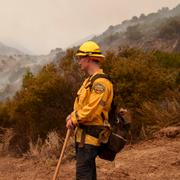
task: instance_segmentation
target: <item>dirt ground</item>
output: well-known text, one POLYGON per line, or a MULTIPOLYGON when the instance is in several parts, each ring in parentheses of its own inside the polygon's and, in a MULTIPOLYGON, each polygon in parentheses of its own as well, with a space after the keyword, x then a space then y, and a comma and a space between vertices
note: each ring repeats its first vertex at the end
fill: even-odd
MULTIPOLYGON (((180 137, 172 139, 164 138, 148 140, 134 145, 128 145, 122 152, 118 154, 114 162, 108 162, 97 158, 97 166, 98 180, 162 180, 180 180, 180 137)), ((22 158, 15 158, 8 156, 2 157, 1 155, 0 160, 0 180, 51 180, 56 166, 56 162, 51 162, 41 163, 34 159, 22 158)), ((61 173, 58 179, 61 180, 75 180, 75 159, 70 161, 65 161, 61 169, 61 173)))

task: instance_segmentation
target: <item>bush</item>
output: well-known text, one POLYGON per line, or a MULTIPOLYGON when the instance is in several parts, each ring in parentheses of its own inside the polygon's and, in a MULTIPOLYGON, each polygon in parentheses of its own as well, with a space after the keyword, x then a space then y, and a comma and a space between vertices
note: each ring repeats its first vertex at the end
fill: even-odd
MULTIPOLYGON (((43 144, 42 141, 39 137, 36 143, 30 142, 30 146, 29 151, 24 155, 29 158, 34 158, 39 161, 47 164, 48 165, 57 165, 57 160, 59 157, 62 146, 63 146, 64 138, 63 138, 58 135, 60 134, 55 131, 52 131, 47 134, 47 138, 45 140, 43 144)), ((75 157, 75 154, 73 145, 74 141, 72 137, 70 137, 66 147, 66 151, 64 153, 64 159, 71 159, 75 157)))
POLYGON ((172 53, 157 51, 153 53, 155 54, 154 55, 157 61, 160 65, 161 67, 170 68, 180 68, 180 53, 172 53))
POLYGON ((180 104, 178 99, 167 99, 161 102, 154 101, 156 102, 145 102, 139 112, 141 116, 143 129, 144 129, 144 133, 142 135, 146 137, 148 136, 152 136, 155 132, 165 127, 171 126, 175 126, 175 125, 180 123, 180 104))
POLYGON ((159 37, 163 39, 165 39, 170 40, 174 38, 178 38, 180 35, 180 22, 179 17, 174 17, 172 18, 171 18, 167 21, 166 22, 164 25, 160 26, 160 28, 158 36, 159 37))
MULTIPOLYGON (((177 83, 178 68, 177 66, 179 60, 174 53, 173 55, 169 54, 167 60, 163 61, 164 57, 166 53, 159 52, 163 56, 157 56, 157 54, 151 53, 145 53, 138 50, 132 49, 124 49, 117 54, 110 52, 107 53, 106 63, 104 64, 104 68, 106 72, 110 75, 114 83, 115 93, 115 99, 118 106, 125 107, 129 108, 132 112, 132 133, 134 140, 140 136, 141 136, 142 128, 145 128, 145 131, 148 131, 147 126, 144 127, 145 122, 144 121, 145 114, 139 114, 139 110, 144 109, 144 105, 148 102, 155 102, 153 101, 162 102, 167 96, 167 91, 177 91, 178 88, 177 83), (165 62, 172 61, 170 57, 175 59, 174 65, 165 62)), ((152 125, 154 120, 152 118, 152 125)))
POLYGON ((8 121, 10 121, 10 117, 8 109, 8 106, 4 103, 0 103, 0 126, 5 127, 11 126, 10 122, 8 121))
POLYGON ((124 104, 128 107, 139 107, 144 101, 163 98, 163 94, 168 89, 173 89, 175 85, 176 78, 176 74, 161 66, 158 63, 151 53, 143 53, 139 51, 134 51, 131 49, 127 50, 126 48, 125 52, 120 52, 117 56, 112 53, 107 54, 107 60, 104 66, 105 71, 111 76, 114 82, 115 88, 116 99, 120 104, 124 104))
POLYGON ((125 34, 128 39, 133 41, 140 40, 143 36, 139 29, 139 26, 137 25, 133 26, 129 26, 127 29, 126 33, 125 34))
MULTIPOLYGON (((147 136, 160 127, 166 126, 175 120, 167 118, 170 111, 161 106, 168 103, 172 105, 176 99, 177 103, 179 96, 178 92, 180 87, 179 84, 180 75, 179 70, 179 53, 166 53, 158 51, 154 52, 144 52, 140 50, 129 48, 121 49, 117 52, 107 52, 106 56, 106 60, 103 66, 104 71, 110 75, 114 84, 115 96, 115 102, 121 107, 125 107, 131 110, 132 118, 132 135, 134 139, 141 137, 143 131, 147 136), (162 114, 157 120, 157 111, 162 114)), ((0 125, 14 128, 15 135, 10 142, 10 149, 16 152, 22 153, 26 151, 30 148, 29 142, 36 144, 39 138, 44 142, 49 132, 56 130, 62 138, 65 133, 65 118, 72 110, 73 106, 73 102, 76 96, 77 90, 85 77, 79 70, 76 63, 72 61, 74 53, 74 49, 69 49, 61 60, 58 66, 51 64, 44 66, 37 76, 33 75, 29 70, 24 76, 22 89, 9 101, 0 104, 0 125)), ((176 107, 174 112, 176 112, 178 117, 180 116, 177 112, 180 110, 176 107)))
POLYGON ((65 119, 68 114, 72 111, 72 105, 73 99, 72 92, 73 92, 71 84, 66 81, 65 77, 58 74, 56 69, 53 65, 49 65, 44 67, 37 77, 33 77, 29 79, 24 79, 25 85, 23 85, 23 89, 17 93, 13 100, 14 102, 13 112, 11 118, 14 123, 14 127, 17 137, 21 137, 18 143, 18 138, 13 139, 15 140, 19 147, 23 146, 25 151, 29 147, 25 148, 25 143, 27 147, 29 143, 28 141, 31 140, 35 143, 39 137, 45 139, 48 132, 54 129, 60 130, 62 136, 66 130, 64 129, 65 123, 65 119))

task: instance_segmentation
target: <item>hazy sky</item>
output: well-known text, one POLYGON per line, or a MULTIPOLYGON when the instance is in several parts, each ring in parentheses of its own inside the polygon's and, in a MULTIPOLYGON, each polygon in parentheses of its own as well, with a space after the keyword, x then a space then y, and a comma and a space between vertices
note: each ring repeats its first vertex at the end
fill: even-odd
POLYGON ((46 54, 52 49, 58 47, 64 48, 92 34, 99 34, 106 30, 109 25, 113 25, 120 24, 124 20, 129 19, 134 15, 138 16, 142 13, 147 14, 153 12, 155 12, 162 7, 174 8, 180 1, 180 0, 0 0, 0 41, 13 46, 19 47, 21 46, 28 49, 34 53, 39 54, 41 53, 46 54))

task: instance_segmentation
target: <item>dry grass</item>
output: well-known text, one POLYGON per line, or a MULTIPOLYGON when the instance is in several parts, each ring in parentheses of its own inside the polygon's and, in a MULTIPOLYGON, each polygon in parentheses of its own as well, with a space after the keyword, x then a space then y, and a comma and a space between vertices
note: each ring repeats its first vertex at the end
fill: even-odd
MULTIPOLYGON (((44 143, 41 142, 43 141, 39 138, 35 145, 31 141, 30 143, 30 147, 29 152, 24 155, 25 157, 30 158, 36 159, 39 161, 41 161, 51 165, 57 162, 57 160, 59 157, 60 153, 64 140, 64 139, 60 137, 56 131, 51 131, 53 132, 48 133, 47 138, 44 142, 44 143)), ((64 159, 71 158, 74 156, 73 138, 71 136, 70 138, 64 155, 64 159)))
POLYGON ((155 132, 163 128, 170 126, 178 126, 176 125, 180 124, 180 102, 176 99, 174 98, 170 100, 168 99, 160 103, 158 102, 147 102, 143 104, 143 108, 140 111, 141 114, 143 118, 143 125, 142 130, 144 135, 146 136, 155 132))
MULTIPOLYGON (((29 159, 35 159, 35 160, 52 164, 56 163, 60 155, 61 149, 64 142, 64 138, 60 137, 58 133, 55 131, 51 131, 53 132, 49 132, 45 141, 43 142, 41 138, 38 138, 37 142, 35 144, 30 141, 29 146, 30 147, 28 152, 22 155, 26 158, 29 159)), ((9 147, 10 147, 10 142, 14 136, 14 132, 13 129, 9 129, 1 128, 0 131, 0 155, 7 155, 11 154, 9 147)), ((64 154, 64 159, 67 160, 73 159, 74 155, 75 157, 74 138, 72 137, 70 137, 64 154)))
POLYGON ((2 128, 1 126, 0 130, 1 128, 0 139, 0 155, 3 155, 8 154, 9 150, 9 147, 10 141, 14 135, 14 132, 12 128, 2 128))

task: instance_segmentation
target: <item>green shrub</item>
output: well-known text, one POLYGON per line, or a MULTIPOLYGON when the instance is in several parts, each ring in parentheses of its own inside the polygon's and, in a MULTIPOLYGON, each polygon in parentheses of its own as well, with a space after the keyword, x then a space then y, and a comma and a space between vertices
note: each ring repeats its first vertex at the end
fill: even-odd
POLYGON ((159 37, 163 39, 167 39, 170 40, 168 39, 178 38, 180 35, 180 23, 179 16, 175 17, 170 18, 166 23, 165 23, 161 26, 160 27, 160 28, 158 36, 159 37))
MULTIPOLYGON (((166 60, 164 57, 167 53, 157 52, 163 56, 161 57, 156 54, 152 53, 145 53, 138 50, 132 49, 124 49, 117 54, 110 52, 107 53, 107 57, 104 66, 105 71, 110 75, 114 83, 115 93, 115 99, 118 106, 125 107, 131 109, 132 113, 132 133, 134 139, 138 138, 141 134, 143 127, 146 131, 147 126, 143 126, 147 123, 144 122, 145 114, 139 113, 139 110, 144 108, 144 104, 148 102, 154 102, 152 101, 162 102, 167 96, 167 91, 176 91, 178 87, 177 85, 178 65, 179 60, 178 55, 172 54, 168 54, 166 60), (171 58, 175 61, 173 65, 167 62, 172 61, 171 58), (165 61, 164 63, 163 58, 165 61)), ((152 125, 154 120, 152 119, 152 125)))
POLYGON ((126 37, 130 40, 136 40, 134 41, 139 40, 143 37, 141 30, 140 32, 139 27, 138 25, 137 25, 133 26, 129 26, 127 29, 126 34, 125 32, 126 37))
MULTIPOLYGON (((180 77, 179 68, 179 54, 171 53, 166 53, 158 51, 154 52, 144 52, 140 50, 129 48, 120 49, 118 52, 106 52, 106 60, 103 66, 104 71, 110 75, 114 84, 115 96, 115 100, 118 106, 127 108, 131 110, 132 118, 132 131, 133 139, 141 138, 142 132, 147 136, 164 125, 166 126, 176 121, 172 119, 168 119, 169 115, 165 115, 169 110, 161 106, 168 101, 172 106, 176 100, 178 102, 179 81, 180 77), (155 118, 159 112, 161 114, 160 119, 155 118)), ((73 102, 76 96, 77 91, 84 78, 84 74, 81 73, 77 65, 73 60, 74 50, 72 49, 68 49, 58 65, 49 64, 43 67, 41 71, 35 76, 29 71, 24 75, 22 89, 9 101, 0 104, 0 125, 3 126, 14 127, 15 135, 11 142, 11 149, 15 148, 20 153, 29 149, 29 141, 35 143, 40 137, 43 141, 46 139, 48 132, 55 130, 59 132, 63 136, 65 132, 65 118, 72 110, 73 106, 73 102)), ((180 116, 177 112, 180 110, 176 107, 174 112, 176 112, 176 119, 180 116)))

